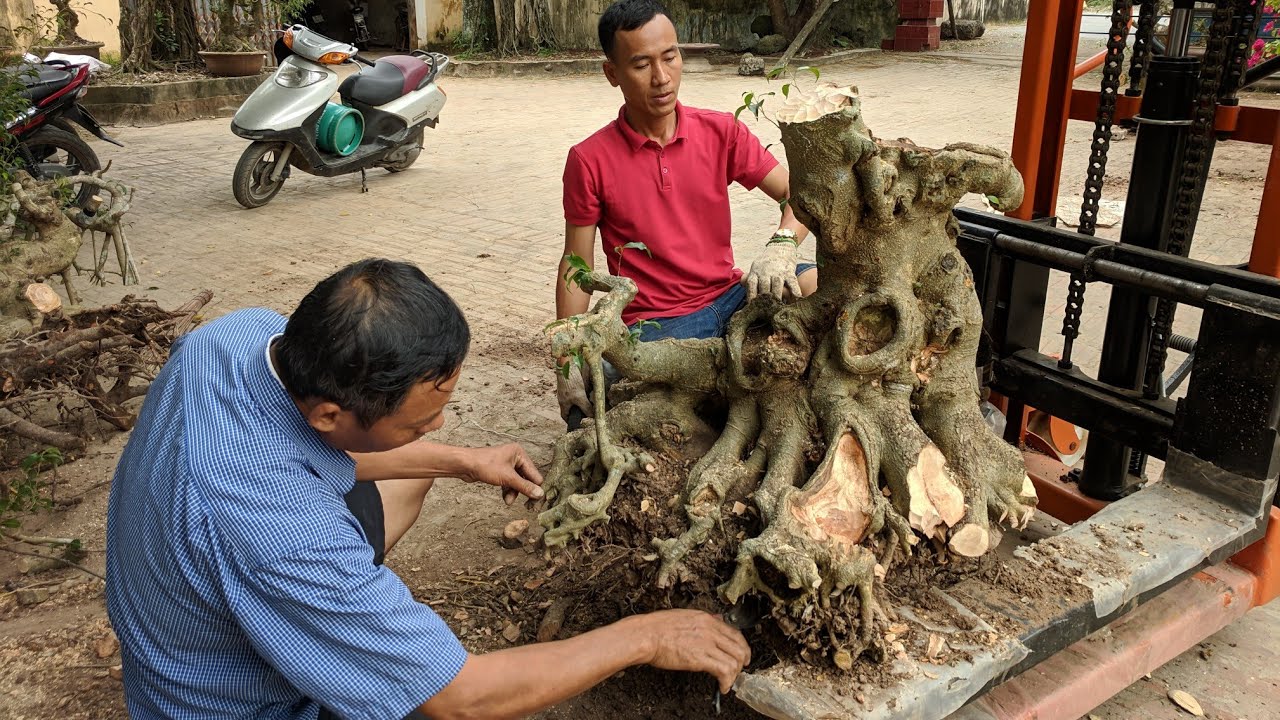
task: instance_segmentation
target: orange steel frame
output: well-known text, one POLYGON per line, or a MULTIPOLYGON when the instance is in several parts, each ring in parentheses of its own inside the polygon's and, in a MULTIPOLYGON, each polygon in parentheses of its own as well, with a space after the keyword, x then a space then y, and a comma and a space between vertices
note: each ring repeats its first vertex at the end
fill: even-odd
MULTIPOLYGON (((1030 3, 1011 155, 1025 182, 1024 204, 1009 216, 1025 220, 1054 217, 1062 166, 1068 120, 1095 121, 1099 93, 1095 90, 1073 89, 1073 79, 1100 65, 1105 56, 1094 56, 1077 66, 1075 57, 1084 0, 1040 0, 1030 3)), ((1280 109, 1238 106, 1218 108, 1214 126, 1225 139, 1271 145, 1272 149, 1248 269, 1280 279, 1280 109)), ((1100 510, 1105 503, 1082 496, 1073 484, 1060 481, 1069 469, 1052 458, 1026 451, 1028 470, 1040 495, 1040 507, 1047 513, 1066 522, 1077 522, 1100 510)), ((1280 510, 1273 507, 1265 537, 1232 558, 1231 563, 1255 576, 1253 604, 1263 604, 1280 595, 1280 510)), ((1119 96, 1113 122, 1128 119, 1137 115, 1140 98, 1119 96)))
MULTIPOLYGON (((1072 88, 1073 79, 1102 64, 1106 53, 1095 55, 1077 67, 1075 54, 1084 0, 1039 0, 1030 4, 1011 157, 1025 180, 1027 201, 1009 216, 1026 220, 1054 216, 1068 120, 1095 121, 1099 92, 1072 88)), ((1249 264, 1252 271, 1280 278, 1280 109, 1245 106, 1219 107, 1214 128, 1226 139, 1273 146, 1249 264)), ((1118 96, 1113 122, 1130 119, 1138 113, 1140 97, 1118 96)))

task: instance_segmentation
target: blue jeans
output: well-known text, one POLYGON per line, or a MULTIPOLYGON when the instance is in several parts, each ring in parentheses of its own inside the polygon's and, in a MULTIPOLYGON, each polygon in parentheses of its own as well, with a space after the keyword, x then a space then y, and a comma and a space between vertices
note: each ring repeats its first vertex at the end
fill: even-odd
MULTIPOLYGON (((729 321, 733 314, 746 303, 746 289, 742 284, 736 283, 707 306, 686 315, 640 321, 631 325, 632 329, 639 326, 640 332, 639 340, 644 342, 665 339, 693 339, 722 337, 726 334, 729 321)), ((796 268, 797 276, 817 266, 811 263, 799 263, 796 268)))

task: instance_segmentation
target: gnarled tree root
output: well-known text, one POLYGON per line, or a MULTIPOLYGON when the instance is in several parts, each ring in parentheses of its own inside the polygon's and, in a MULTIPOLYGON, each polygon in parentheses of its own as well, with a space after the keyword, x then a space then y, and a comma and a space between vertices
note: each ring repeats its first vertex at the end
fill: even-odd
POLYGON ((636 343, 619 317, 636 290, 629 280, 583 272, 576 279, 586 290, 607 292, 589 314, 557 323, 552 346, 559 357, 577 353, 594 377, 595 423, 560 440, 547 481, 549 507, 540 517, 548 544, 561 544, 608 520, 608 507, 628 474, 646 471, 645 450, 671 452, 655 429, 668 422, 686 435, 710 423, 720 436, 693 466, 673 511, 683 513, 683 532, 652 539, 660 564, 655 583, 665 589, 690 580, 691 557, 721 529, 730 498, 750 498, 761 522, 755 537, 729 537, 717 547, 734 547, 731 576, 716 579, 725 602, 733 604, 752 592, 766 597, 795 625, 851 594, 858 602, 855 645, 839 648, 855 656, 870 644, 875 622, 887 615, 877 591, 886 575, 911 558, 919 541, 931 542, 942 556, 977 557, 995 547, 999 525, 1025 527, 1037 502, 1018 452, 994 434, 981 417, 975 362, 982 321, 969 270, 955 248, 956 225, 949 212, 966 191, 992 195, 1011 208, 1021 202, 1022 182, 1005 153, 964 143, 933 151, 905 141, 877 141, 863 122, 855 89, 821 86, 805 96, 793 93, 778 115, 791 167, 792 208, 818 238, 821 266, 817 293, 789 304, 760 297, 735 314, 724 339, 636 343), (606 360, 642 386, 627 402, 605 408, 601 367, 606 360))

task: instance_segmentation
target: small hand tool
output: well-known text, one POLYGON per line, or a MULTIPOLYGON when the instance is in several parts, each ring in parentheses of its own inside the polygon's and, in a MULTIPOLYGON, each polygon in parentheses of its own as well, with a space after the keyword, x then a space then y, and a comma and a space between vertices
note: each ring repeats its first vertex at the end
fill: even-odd
MULTIPOLYGON (((763 598, 756 596, 748 596, 742 598, 732 607, 722 615, 722 619, 731 626, 741 631, 745 631, 758 625, 768 612, 768 607, 763 598)), ((714 708, 717 715, 721 712, 721 693, 717 685, 714 697, 714 708)))

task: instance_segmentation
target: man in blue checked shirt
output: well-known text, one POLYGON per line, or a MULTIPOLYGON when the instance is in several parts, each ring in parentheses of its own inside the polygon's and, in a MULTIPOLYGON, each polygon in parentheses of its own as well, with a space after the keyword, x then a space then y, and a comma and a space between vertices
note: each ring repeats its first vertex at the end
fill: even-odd
POLYGON ((264 309, 236 311, 180 339, 150 391, 116 472, 109 505, 107 535, 107 608, 121 643, 127 708, 135 720, 155 718, 505 718, 526 715, 557 703, 634 664, 712 673, 726 692, 751 654, 741 634, 708 613, 678 610, 628 618, 567 640, 471 656, 430 608, 417 602, 380 560, 415 521, 435 478, 452 477, 499 486, 506 500, 541 497, 541 476, 519 445, 467 450, 419 440, 440 426, 469 344, 467 321, 452 300, 413 265, 368 259, 349 266, 317 285, 289 319, 264 309))

